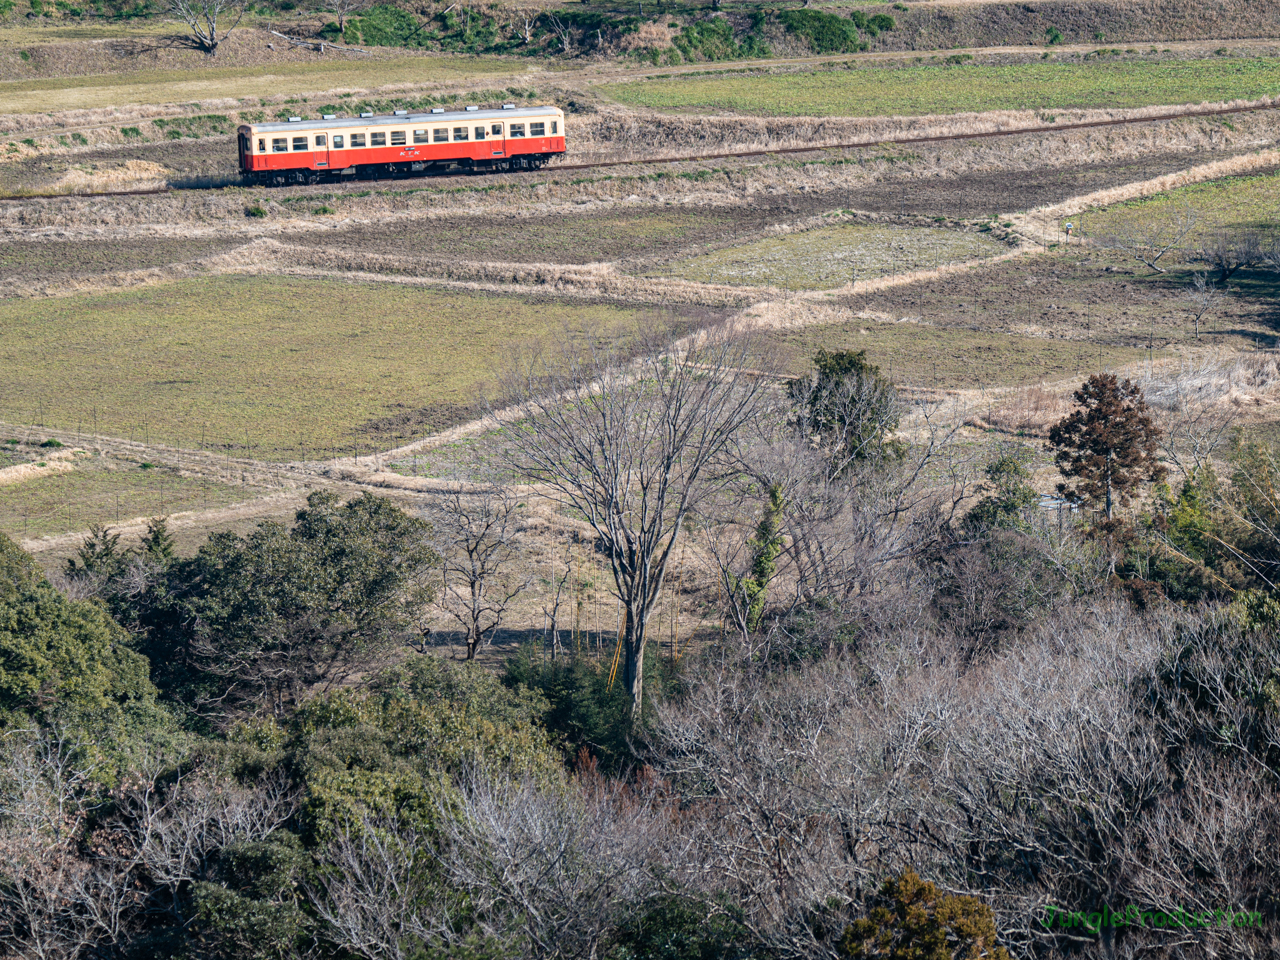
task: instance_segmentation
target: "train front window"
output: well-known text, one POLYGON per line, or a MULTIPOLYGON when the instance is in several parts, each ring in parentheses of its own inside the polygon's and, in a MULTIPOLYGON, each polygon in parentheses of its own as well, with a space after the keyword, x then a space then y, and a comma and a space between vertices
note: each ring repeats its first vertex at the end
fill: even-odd
POLYGON ((448 142, 449 136, 447 128, 435 128, 433 134, 433 138, 435 143, 448 142))
POLYGON ((474 129, 474 135, 476 140, 484 140, 486 137, 485 126, 476 126, 474 129))
POLYGON ((551 121, 551 135, 557 135, 558 131, 558 121, 551 121))
POLYGON ((305 137, 297 137, 293 138, 293 151, 306 151, 309 147, 308 138, 304 136, 305 137))
POLYGON ((491 125, 491 135, 500 137, 502 134, 502 123, 495 123, 491 125))
POLYGON ((510 124, 508 137, 524 137, 525 133, 524 124, 510 124))
POLYGON ((365 134, 352 134, 350 137, 350 144, 351 148, 364 148, 366 145, 366 139, 365 134))
POLYGON ((413 130, 413 140, 414 144, 425 144, 429 142, 429 135, 427 130, 413 130))
POLYGON ((265 139, 259 139, 257 149, 259 153, 266 153, 266 143, 265 139))
POLYGON ((386 134, 376 132, 370 134, 370 146, 375 147, 386 146, 386 134))
POLYGON ((315 146, 318 148, 325 148, 327 145, 327 135, 319 135, 315 137, 315 146))
POLYGON ((453 130, 453 141, 464 141, 468 140, 468 132, 466 127, 455 127, 453 130))
POLYGON ((344 149, 344 135, 333 135, 333 149, 344 149))
POLYGON ((272 152, 288 152, 288 142, 287 138, 273 138, 272 143, 272 152))
POLYGON ((406 131, 391 131, 391 146, 402 146, 406 145, 406 131))

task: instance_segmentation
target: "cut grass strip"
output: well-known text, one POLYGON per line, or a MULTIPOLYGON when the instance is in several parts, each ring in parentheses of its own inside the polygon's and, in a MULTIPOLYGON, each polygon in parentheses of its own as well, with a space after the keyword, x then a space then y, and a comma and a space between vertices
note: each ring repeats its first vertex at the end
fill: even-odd
POLYGON ((1280 61, 1265 58, 1219 59, 1149 63, 1052 62, 1011 65, 925 65, 894 69, 866 67, 756 76, 674 78, 601 86, 603 93, 625 104, 675 111, 721 111, 784 116, 901 116, 1026 109, 1123 108, 1253 99, 1280 93, 1280 61))

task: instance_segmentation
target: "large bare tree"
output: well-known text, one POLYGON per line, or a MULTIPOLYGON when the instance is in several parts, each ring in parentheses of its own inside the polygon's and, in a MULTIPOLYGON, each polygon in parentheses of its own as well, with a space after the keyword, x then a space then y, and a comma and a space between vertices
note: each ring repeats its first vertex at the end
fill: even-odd
POLYGON ((726 326, 706 330, 678 343, 659 335, 619 338, 605 344, 578 346, 568 341, 522 365, 504 384, 505 395, 514 401, 519 418, 507 432, 506 458, 514 469, 542 487, 550 497, 591 524, 612 573, 614 590, 624 609, 622 672, 636 714, 642 704, 644 651, 649 623, 685 518, 721 480, 714 468, 737 431, 754 417, 768 391, 766 382, 749 367, 758 366, 750 340, 726 326), (629 361, 627 354, 639 351, 641 359, 629 361))
POLYGON ((196 46, 210 56, 215 56, 219 46, 239 24, 246 10, 245 4, 240 0, 170 0, 169 11, 189 28, 196 46))

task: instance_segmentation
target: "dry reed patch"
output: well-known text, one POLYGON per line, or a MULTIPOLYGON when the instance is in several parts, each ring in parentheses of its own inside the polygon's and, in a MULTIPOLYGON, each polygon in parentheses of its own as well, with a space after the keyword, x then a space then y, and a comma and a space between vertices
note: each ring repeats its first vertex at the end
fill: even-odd
POLYGON ((20 464, 0 469, 0 486, 8 486, 55 474, 68 472, 75 469, 75 465, 65 460, 20 464))
POLYGON ((49 192, 87 192, 156 189, 164 187, 169 170, 159 164, 142 160, 128 160, 122 166, 112 169, 96 170, 73 167, 52 185, 49 192))
POLYGON ((1019 389, 1000 399, 990 406, 986 413, 972 421, 976 426, 994 428, 1009 433, 1039 437, 1047 437, 1050 428, 1070 413, 1074 406, 1068 390, 1050 388, 1043 385, 1033 385, 1019 389))
POLYGON ((1149 403, 1158 409, 1179 412, 1198 406, 1216 406, 1248 419, 1270 419, 1273 411, 1269 409, 1280 403, 1280 359, 1273 350, 1244 353, 1222 350, 1210 350, 1154 365, 1138 380, 1149 403))

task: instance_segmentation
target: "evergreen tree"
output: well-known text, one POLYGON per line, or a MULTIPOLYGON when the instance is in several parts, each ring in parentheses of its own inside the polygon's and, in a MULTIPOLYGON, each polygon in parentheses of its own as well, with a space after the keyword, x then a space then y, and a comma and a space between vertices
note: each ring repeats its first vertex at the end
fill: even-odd
POLYGON ((1108 523, 1113 519, 1115 507, 1128 505, 1143 482, 1160 482, 1167 473, 1156 456, 1156 441, 1161 432, 1153 423, 1140 388, 1127 379, 1120 384, 1114 374, 1094 374, 1073 396, 1080 407, 1050 429, 1050 446, 1056 449, 1055 462, 1066 479, 1076 481, 1074 485, 1062 481, 1056 489, 1072 504, 1086 504, 1102 510, 1108 523))

